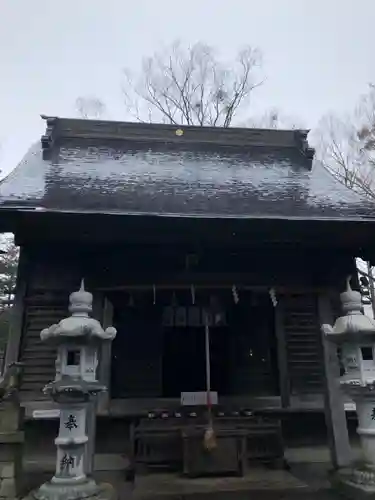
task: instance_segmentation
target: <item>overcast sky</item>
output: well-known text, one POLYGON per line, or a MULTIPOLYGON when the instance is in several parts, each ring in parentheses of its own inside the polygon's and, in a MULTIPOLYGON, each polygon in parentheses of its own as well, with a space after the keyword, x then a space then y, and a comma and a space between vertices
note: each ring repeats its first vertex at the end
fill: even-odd
POLYGON ((120 85, 122 67, 137 68, 143 56, 150 54, 162 43, 167 44, 178 38, 190 43, 203 41, 217 47, 228 59, 241 46, 248 44, 259 47, 264 55, 264 74, 267 78, 266 84, 254 94, 253 113, 276 106, 288 115, 300 118, 307 127, 313 127, 322 115, 330 111, 344 112, 351 109, 370 81, 375 81, 374 36, 375 0, 233 0, 220 2, 216 0, 134 0, 0 0, 0 57, 1 67, 0 90, 0 167, 5 173, 13 168, 29 147, 44 132, 44 123, 40 118, 40 113, 63 116, 73 116, 75 99, 80 95, 97 96, 107 103, 111 119, 127 119, 122 105, 120 85))

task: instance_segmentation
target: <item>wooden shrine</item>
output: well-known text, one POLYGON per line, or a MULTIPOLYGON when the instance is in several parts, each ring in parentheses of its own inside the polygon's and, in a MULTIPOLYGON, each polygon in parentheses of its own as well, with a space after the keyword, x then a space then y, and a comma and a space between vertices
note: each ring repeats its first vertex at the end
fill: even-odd
MULTIPOLYGON (((205 390, 204 322, 202 312, 212 307, 221 319, 210 318, 211 388, 217 393, 216 417, 226 420, 225 428, 246 430, 248 440, 255 438, 248 429, 255 425, 243 412, 251 412, 254 419, 263 418, 264 430, 273 435, 272 454, 280 445, 280 415, 309 411, 323 412, 327 387, 320 327, 323 322, 332 324, 337 312, 337 300, 349 273, 355 275, 355 257, 375 260, 375 217, 372 205, 337 182, 314 158, 314 151, 307 145, 307 131, 193 127, 44 117, 47 131, 10 175, 0 183, 0 231, 13 232, 20 251, 15 318, 6 355, 6 363, 21 360, 24 366, 20 397, 28 418, 51 407, 41 390, 54 376, 56 351, 40 341, 40 331, 66 316, 69 294, 78 287, 82 279, 94 298, 94 315, 105 327, 113 324, 118 332, 112 346, 105 346, 100 354, 99 367, 100 381, 110 390, 99 398, 98 413, 106 419, 124 419, 134 436, 149 425, 149 415, 167 413, 173 427, 180 412, 184 420, 191 418, 181 401, 182 393, 198 393, 205 390)), ((184 447, 183 435, 178 446, 184 447)))

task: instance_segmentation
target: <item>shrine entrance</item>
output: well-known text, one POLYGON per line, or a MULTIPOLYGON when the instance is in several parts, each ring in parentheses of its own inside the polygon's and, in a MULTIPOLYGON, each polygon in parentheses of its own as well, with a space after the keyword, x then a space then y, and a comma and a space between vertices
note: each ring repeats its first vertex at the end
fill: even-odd
POLYGON ((183 290, 164 290, 157 292, 156 299, 153 292, 123 294, 113 297, 114 309, 114 323, 119 332, 113 344, 112 369, 112 398, 167 398, 179 400, 182 392, 199 392, 205 390, 206 376, 205 343, 205 316, 209 324, 211 390, 217 392, 219 397, 244 396, 272 396, 279 395, 274 309, 268 292, 254 292, 250 290, 215 289, 193 290, 187 288, 183 290), (211 311, 206 317, 207 310, 211 311))
MULTIPOLYGON (((187 327, 166 328, 164 332, 164 343, 162 365, 163 376, 162 380, 163 390, 163 396, 168 397, 179 398, 182 392, 197 392, 205 390, 206 371, 205 362, 205 334, 204 327, 187 327)), ((230 332, 228 327, 223 326, 210 329, 210 357, 211 389, 223 395, 227 395, 229 391, 229 356, 228 356, 230 332)))
MULTIPOLYGON (((206 292, 210 296, 214 313, 208 316, 210 344, 210 360, 211 388, 221 396, 250 394, 255 395, 272 395, 277 393, 277 369, 273 319, 274 315, 272 304, 267 294, 252 294, 244 292, 234 298, 230 290, 220 291, 211 290, 206 292)), ((205 355, 205 308, 197 306, 178 306, 166 308, 163 317, 163 343, 162 374, 163 396, 177 398, 184 392, 204 391, 206 378, 205 355)))

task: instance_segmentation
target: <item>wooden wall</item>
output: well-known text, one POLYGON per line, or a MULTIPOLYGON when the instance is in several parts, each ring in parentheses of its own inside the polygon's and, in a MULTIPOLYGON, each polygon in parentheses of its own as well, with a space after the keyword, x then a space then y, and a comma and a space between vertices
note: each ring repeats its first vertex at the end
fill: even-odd
POLYGON ((318 312, 318 293, 295 294, 284 294, 280 299, 279 308, 281 313, 283 334, 285 339, 285 346, 286 364, 285 369, 288 382, 288 390, 290 395, 296 395, 306 393, 315 393, 323 391, 323 371, 321 337, 320 326, 318 312))

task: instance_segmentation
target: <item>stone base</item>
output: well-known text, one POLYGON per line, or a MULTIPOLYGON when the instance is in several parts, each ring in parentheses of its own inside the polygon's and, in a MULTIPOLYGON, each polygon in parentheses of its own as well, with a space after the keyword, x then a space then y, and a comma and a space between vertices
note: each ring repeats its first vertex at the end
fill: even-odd
POLYGON ((4 436, 0 435, 0 500, 18 498, 22 486, 21 482, 22 478, 22 442, 18 442, 20 436, 15 434, 4 436))
POLYGON ((375 500, 375 470, 362 465, 361 467, 343 469, 339 471, 333 476, 332 481, 333 485, 345 496, 349 498, 358 499, 370 498, 375 500))
POLYGON ((28 495, 24 500, 79 500, 83 499, 90 500, 117 500, 118 496, 117 493, 111 485, 107 484, 98 484, 92 480, 88 480, 82 483, 73 485, 66 485, 49 482, 45 483, 37 490, 35 490, 28 495))
POLYGON ((17 467, 17 465, 13 462, 0 462, 0 500, 7 499, 17 498, 21 489, 20 481, 21 477, 21 466, 17 467))
POLYGON ((7 500, 14 499, 18 498, 19 487, 16 484, 16 482, 14 478, 10 477, 8 478, 1 478, 0 481, 0 500, 7 500))

